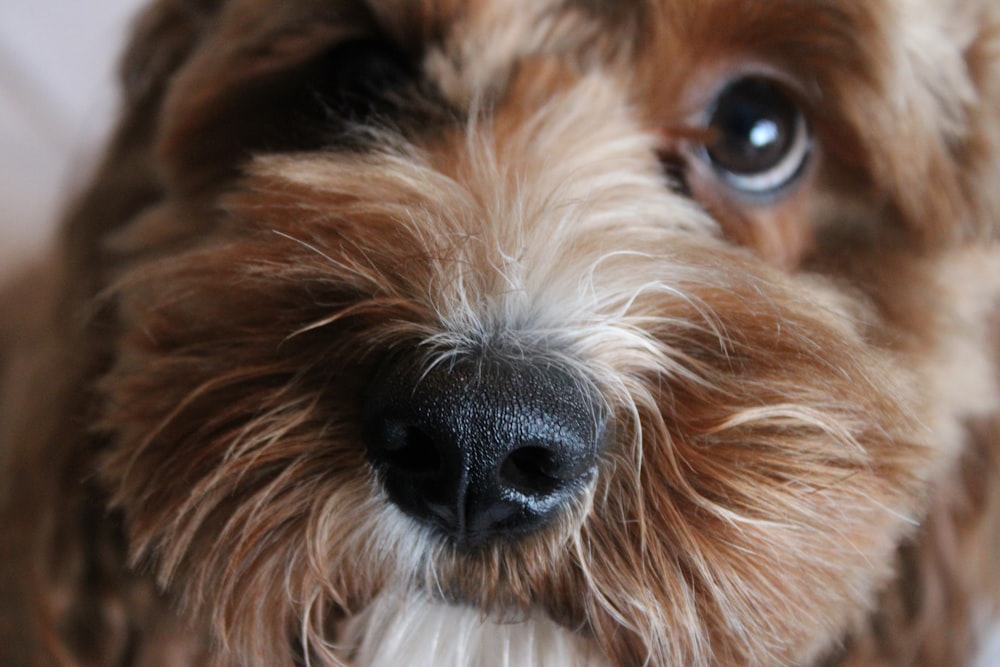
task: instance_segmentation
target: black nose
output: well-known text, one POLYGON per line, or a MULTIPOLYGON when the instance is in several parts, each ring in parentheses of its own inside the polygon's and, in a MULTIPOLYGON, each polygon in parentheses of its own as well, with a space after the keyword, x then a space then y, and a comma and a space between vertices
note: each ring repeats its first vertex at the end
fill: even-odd
POLYGON ((462 546, 478 546, 496 537, 523 534, 542 526, 584 489, 595 473, 603 422, 590 385, 557 365, 488 353, 426 365, 409 358, 396 358, 384 364, 369 385, 364 408, 364 434, 369 457, 380 474, 389 498, 407 514, 441 529, 462 546))

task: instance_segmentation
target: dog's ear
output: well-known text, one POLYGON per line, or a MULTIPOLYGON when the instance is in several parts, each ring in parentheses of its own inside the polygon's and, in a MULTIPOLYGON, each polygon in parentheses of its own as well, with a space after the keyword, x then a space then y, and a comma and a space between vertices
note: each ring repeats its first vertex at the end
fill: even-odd
POLYGON ((898 59, 894 78, 882 93, 888 112, 881 120, 872 119, 869 144, 875 147, 877 168, 883 177, 895 182, 896 198, 905 215, 916 221, 931 243, 1000 232, 1000 5, 994 0, 955 0, 947 2, 918 2, 914 8, 903 2, 897 9, 894 53, 898 59))
POLYGON ((222 0, 158 0, 138 16, 133 26, 133 32, 120 66, 125 105, 130 109, 143 104, 158 102, 171 78, 209 29, 222 4, 222 0))
POLYGON ((352 0, 311 0, 291 2, 280 0, 231 0, 222 6, 205 34, 171 82, 161 112, 161 122, 156 143, 157 158, 168 186, 185 193, 196 192, 232 175, 252 154, 264 151, 285 151, 312 147, 319 140, 317 133, 335 133, 336 118, 356 112, 357 106, 367 104, 365 87, 376 87, 378 80, 402 76, 407 60, 378 36, 373 18, 363 3, 352 0))
POLYGON ((965 178, 966 188, 965 197, 974 204, 972 215, 976 222, 976 231, 994 238, 1000 237, 1000 4, 993 0, 980 0, 982 14, 974 22, 974 37, 964 50, 965 61, 976 96, 974 108, 970 109, 969 130, 960 158, 965 178))
POLYGON ((116 129, 100 164, 91 179, 92 183, 72 204, 64 220, 62 244, 65 266, 68 273, 67 288, 71 299, 75 293, 86 300, 99 289, 107 266, 111 264, 103 250, 104 240, 164 198, 160 172, 154 163, 152 146, 158 132, 162 105, 176 73, 187 61, 216 21, 223 0, 157 0, 136 18, 132 35, 121 64, 122 111, 116 129))
MULTIPOLYGON (((370 90, 400 75, 409 61, 393 40, 381 37, 367 4, 358 0, 156 0, 138 19, 122 64, 123 112, 116 133, 89 190, 77 202, 66 222, 64 236, 67 261, 77 275, 92 278, 106 273, 115 256, 149 248, 208 226, 172 207, 210 193, 239 173, 239 168, 258 152, 296 150, 321 144, 337 131, 335 119, 366 113, 370 90)), ((89 285, 84 293, 91 294, 100 285, 89 285)))

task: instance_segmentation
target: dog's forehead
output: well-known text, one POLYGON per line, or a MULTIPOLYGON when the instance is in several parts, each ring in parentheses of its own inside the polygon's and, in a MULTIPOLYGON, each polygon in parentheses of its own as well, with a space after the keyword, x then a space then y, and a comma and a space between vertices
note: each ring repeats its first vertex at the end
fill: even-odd
POLYGON ((531 2, 489 0, 424 2, 417 0, 374 0, 370 5, 379 27, 411 53, 419 54, 424 76, 456 107, 465 107, 473 100, 481 100, 500 93, 526 61, 555 56, 574 68, 599 63, 607 65, 616 52, 627 50, 633 39, 632 22, 640 13, 641 4, 631 2, 613 3, 596 0, 535 0, 531 2))
POLYGON ((426 0, 369 0, 374 14, 389 35, 418 48, 424 77, 458 110, 475 105, 502 110, 496 100, 528 106, 545 101, 547 84, 569 82, 582 73, 596 71, 614 81, 642 127, 657 132, 690 125, 706 110, 725 83, 749 71, 780 80, 806 112, 830 157, 848 164, 890 136, 911 136, 914 153, 903 161, 891 151, 870 152, 868 167, 886 181, 880 187, 912 193, 940 149, 926 137, 942 137, 945 142, 960 143, 968 105, 974 104, 963 50, 975 38, 978 16, 972 5, 945 0, 772 0, 763 3, 740 0, 426 0), (534 78, 536 94, 527 102, 519 95, 534 78))
POLYGON ((645 93, 651 88, 675 92, 677 87, 706 69, 729 67, 747 61, 765 64, 806 81, 851 69, 874 71, 878 62, 884 62, 890 14, 902 10, 902 3, 821 0, 805 3, 794 0, 777 0, 767 3, 749 3, 738 0, 659 0, 655 2, 592 0, 476 0, 471 2, 404 0, 371 0, 370 6, 380 27, 399 43, 422 56, 426 76, 436 83, 447 99, 458 104, 499 91, 527 61, 554 56, 573 69, 608 68, 616 78, 633 80, 645 93))
MULTIPOLYGON (((725 0, 367 0, 379 29, 420 60, 422 76, 456 109, 467 109, 472 105, 492 106, 516 82, 541 71, 546 81, 552 81, 553 65, 572 78, 583 72, 599 71, 619 82, 647 128, 686 124, 692 113, 705 108, 723 81, 749 68, 767 71, 798 91, 800 100, 815 107, 815 113, 862 124, 868 112, 844 107, 863 105, 858 89, 907 91, 912 85, 912 59, 921 60, 921 87, 949 91, 961 77, 961 58, 951 37, 961 19, 945 14, 944 3, 908 0, 877 0, 861 3, 851 0, 775 0, 765 3, 725 0)), ((941 92, 939 99, 957 98, 952 92, 941 92)))

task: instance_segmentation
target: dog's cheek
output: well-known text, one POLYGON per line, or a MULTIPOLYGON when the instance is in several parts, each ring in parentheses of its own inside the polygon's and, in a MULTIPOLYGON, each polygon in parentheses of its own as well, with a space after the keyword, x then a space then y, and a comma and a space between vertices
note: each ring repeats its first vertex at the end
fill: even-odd
POLYGON ((286 664, 303 634, 324 638, 339 615, 361 608, 380 589, 397 553, 414 553, 413 545, 395 546, 386 526, 385 510, 358 440, 358 383, 366 375, 364 350, 385 322, 401 315, 384 306, 365 309, 352 289, 328 277, 327 262, 299 244, 265 239, 242 239, 173 258, 124 279, 120 294, 123 326, 116 364, 100 385, 107 400, 101 425, 113 441, 102 470, 103 479, 125 516, 132 562, 156 572, 161 586, 178 599, 181 608, 213 627, 214 637, 236 655, 251 655, 261 664, 286 664), (335 326, 309 327, 348 308, 335 326))
POLYGON ((726 664, 810 664, 872 602, 871 595, 890 573, 895 545, 920 510, 923 482, 935 457, 909 413, 916 406, 885 356, 868 348, 843 314, 831 316, 834 301, 817 289, 812 307, 782 287, 761 280, 754 262, 741 262, 742 279, 714 289, 690 286, 686 301, 659 297, 646 304, 651 312, 676 315, 675 323, 705 320, 691 304, 711 304, 714 327, 673 330, 669 324, 655 332, 664 347, 690 371, 687 375, 662 367, 621 369, 631 379, 632 405, 619 426, 635 449, 613 452, 582 536, 581 554, 591 554, 580 584, 596 592, 587 611, 595 637, 620 664, 639 664, 651 656, 657 664, 714 664, 724 655, 726 664))

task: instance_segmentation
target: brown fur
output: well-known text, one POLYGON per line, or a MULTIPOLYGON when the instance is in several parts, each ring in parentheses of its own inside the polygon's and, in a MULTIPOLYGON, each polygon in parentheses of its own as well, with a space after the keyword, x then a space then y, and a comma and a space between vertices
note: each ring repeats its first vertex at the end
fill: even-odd
POLYGON ((1000 391, 998 315, 1000 293, 1000 12, 991 0, 658 1, 630 7, 618 2, 159 0, 141 18, 124 64, 125 110, 103 166, 67 221, 54 259, 9 289, 0 301, 0 663, 7 665, 228 665, 365 664, 365 648, 336 643, 377 633, 367 614, 390 595, 414 596, 508 622, 542 614, 568 630, 577 660, 614 665, 952 666, 968 663, 1000 606, 1000 391), (595 388, 612 420, 596 483, 553 527, 473 554, 456 549, 390 508, 361 446, 361 395, 382 359, 400 350, 424 350, 428 365, 492 346, 533 350, 595 388), (817 152, 796 191, 761 202, 737 196, 689 155, 702 132, 696 120, 727 77, 751 69, 781 80, 812 126, 817 152), (337 45, 374 35, 389 41, 418 81, 389 93, 375 120, 348 122, 324 91, 337 45))

